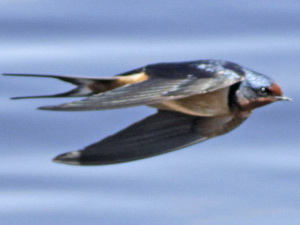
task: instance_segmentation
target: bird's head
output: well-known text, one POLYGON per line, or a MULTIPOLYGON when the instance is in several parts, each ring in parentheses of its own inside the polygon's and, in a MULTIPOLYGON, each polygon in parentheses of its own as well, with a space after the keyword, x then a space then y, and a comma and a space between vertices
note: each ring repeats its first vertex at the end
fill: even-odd
POLYGON ((242 82, 237 92, 237 101, 242 110, 252 110, 259 107, 278 101, 283 100, 290 101, 291 99, 283 95, 281 87, 270 78, 262 74, 253 71, 248 69, 244 69, 246 77, 242 82))

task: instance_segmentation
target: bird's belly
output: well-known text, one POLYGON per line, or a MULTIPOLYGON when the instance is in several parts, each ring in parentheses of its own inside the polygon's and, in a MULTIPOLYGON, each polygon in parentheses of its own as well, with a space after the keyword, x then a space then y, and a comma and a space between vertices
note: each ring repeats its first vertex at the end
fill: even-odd
POLYGON ((204 94, 195 95, 180 99, 172 100, 165 101, 158 104, 151 105, 151 106, 159 109, 172 110, 191 115, 202 116, 216 116, 229 114, 230 110, 228 104, 228 96, 229 88, 225 88, 220 90, 204 94))

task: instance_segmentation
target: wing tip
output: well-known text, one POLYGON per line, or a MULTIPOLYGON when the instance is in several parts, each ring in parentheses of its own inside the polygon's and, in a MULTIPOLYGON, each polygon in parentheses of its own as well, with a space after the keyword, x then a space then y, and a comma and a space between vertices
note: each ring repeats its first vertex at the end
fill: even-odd
POLYGON ((12 97, 9 99, 14 100, 27 99, 31 99, 44 98, 51 97, 53 96, 42 95, 40 96, 22 96, 12 97))
POLYGON ((58 107, 59 106, 42 106, 37 108, 40 110, 59 110, 58 107))
MULTIPOLYGON (((42 106, 37 109, 42 110, 59 111, 86 111, 97 110, 101 110, 108 109, 105 107, 92 107, 90 108, 83 105, 77 104, 79 102, 70 102, 72 103, 67 103, 58 105, 54 105, 42 106)), ((114 108, 109 108, 112 109, 114 108)))
POLYGON ((51 105, 38 107, 39 110, 43 110, 56 111, 79 111, 76 109, 74 109, 70 107, 66 107, 69 105, 67 104, 62 104, 60 105, 51 105))
POLYGON ((81 153, 81 151, 72 151, 74 152, 70 152, 62 154, 61 154, 52 159, 53 162, 58 163, 66 164, 71 165, 82 165, 80 161, 81 153))

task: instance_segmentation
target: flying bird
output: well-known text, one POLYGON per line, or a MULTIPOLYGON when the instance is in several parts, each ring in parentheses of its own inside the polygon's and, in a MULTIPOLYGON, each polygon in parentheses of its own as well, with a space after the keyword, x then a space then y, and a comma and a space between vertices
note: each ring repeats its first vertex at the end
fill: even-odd
POLYGON ((55 157, 53 161, 61 163, 76 165, 101 165, 118 163, 141 159, 183 148, 229 132, 234 129, 246 120, 254 109, 281 100, 292 100, 284 96, 280 86, 269 77, 231 62, 220 60, 199 60, 187 62, 151 64, 131 71, 107 78, 97 78, 50 75, 24 74, 3 74, 11 76, 21 76, 55 78, 76 85, 74 89, 61 94, 23 97, 16 97, 12 99, 59 97, 88 97, 82 100, 53 106, 45 106, 38 108, 45 110, 68 111, 80 111, 113 109, 143 105, 147 105, 159 109, 156 113, 108 137, 81 150, 69 152, 55 157))

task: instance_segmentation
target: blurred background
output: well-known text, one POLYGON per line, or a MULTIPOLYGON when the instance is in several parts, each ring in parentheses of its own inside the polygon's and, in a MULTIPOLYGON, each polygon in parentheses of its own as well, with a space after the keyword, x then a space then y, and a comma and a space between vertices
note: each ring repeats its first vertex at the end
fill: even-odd
POLYGON ((298 0, 273 0, 251 1, 227 0, 212 1, 168 0, 161 1, 115 0, 106 1, 92 0, 85 1, 71 0, 0 0, 0 73, 30 73, 95 76, 110 76, 151 63, 195 60, 200 59, 222 59, 232 61, 270 76, 280 83, 286 95, 293 98, 293 102, 279 102, 257 110, 243 125, 229 134, 182 150, 144 160, 111 166, 81 167, 53 164, 50 159, 61 153, 82 148, 105 137, 154 112, 151 108, 145 106, 119 110, 87 112, 51 112, 35 110, 38 106, 64 103, 69 99, 44 99, 12 101, 9 97, 29 95, 52 94, 68 90, 73 86, 56 80, 36 78, 0 77, 0 225, 32 224, 55 225, 101 224, 105 225, 136 224, 151 225, 155 224, 190 225, 242 225, 262 224, 267 225, 300 224, 300 156, 299 113, 300 5, 298 0))

